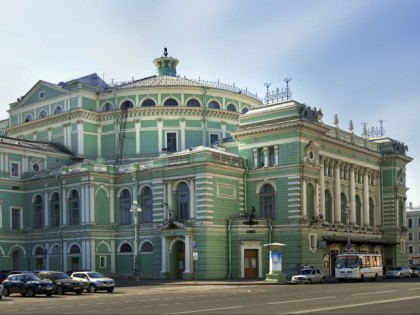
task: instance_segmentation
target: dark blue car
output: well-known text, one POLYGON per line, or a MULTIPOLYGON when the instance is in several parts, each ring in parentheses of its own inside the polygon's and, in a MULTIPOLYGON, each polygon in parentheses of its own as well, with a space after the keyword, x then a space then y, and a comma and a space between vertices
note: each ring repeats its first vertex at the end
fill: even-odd
POLYGON ((3 281, 3 295, 8 296, 13 293, 19 293, 23 296, 33 297, 37 294, 44 294, 47 296, 51 296, 53 292, 53 286, 52 282, 40 279, 34 275, 30 274, 13 274, 9 275, 7 279, 3 281))

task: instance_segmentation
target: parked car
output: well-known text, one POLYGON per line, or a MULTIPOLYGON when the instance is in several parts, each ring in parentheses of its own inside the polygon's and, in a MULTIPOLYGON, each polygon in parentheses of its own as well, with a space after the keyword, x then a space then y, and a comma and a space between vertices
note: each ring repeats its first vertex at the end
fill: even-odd
POLYGON ((309 284, 318 282, 321 283, 325 283, 325 276, 319 269, 315 268, 307 268, 302 270, 301 274, 293 276, 291 280, 291 283, 296 283, 294 284, 300 283, 304 283, 309 284))
POLYGON ((415 266, 411 267, 412 271, 412 277, 420 277, 420 266, 415 266))
POLYGON ((63 272, 53 271, 42 271, 37 273, 37 275, 40 279, 47 280, 51 281, 53 285, 53 293, 60 295, 64 294, 67 292, 74 292, 78 295, 82 293, 85 287, 84 281, 80 280, 71 279, 67 274, 63 272))
POLYGON ((11 274, 2 283, 3 287, 3 295, 8 296, 13 293, 19 293, 23 296, 33 297, 37 294, 44 294, 51 297, 53 290, 53 284, 49 281, 40 279, 34 275, 28 274, 11 274))
POLYGON ((0 283, 0 301, 2 299, 3 293, 3 287, 0 283))
POLYGON ((5 273, 1 272, 0 275, 0 284, 8 277, 8 273, 5 273))
POLYGON ((71 277, 73 279, 86 281, 86 288, 88 292, 93 293, 97 292, 99 290, 106 290, 110 293, 114 291, 115 285, 114 280, 105 276, 99 272, 89 271, 82 272, 74 272, 71 277))
POLYGON ((393 266, 395 267, 390 267, 387 271, 385 275, 386 278, 401 278, 406 277, 408 278, 412 276, 412 270, 406 266, 393 266))

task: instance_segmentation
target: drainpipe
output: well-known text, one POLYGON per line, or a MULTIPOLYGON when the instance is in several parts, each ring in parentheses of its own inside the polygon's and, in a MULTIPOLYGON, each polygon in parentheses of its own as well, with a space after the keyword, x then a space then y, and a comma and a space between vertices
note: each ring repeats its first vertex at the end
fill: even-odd
POLYGON ((207 113, 206 98, 208 87, 205 86, 204 89, 205 89, 203 97, 204 112, 203 117, 203 122, 204 126, 203 131, 203 143, 206 147, 207 141, 207 113))
POLYGON ((61 269, 64 273, 64 257, 63 238, 62 234, 63 224, 63 215, 62 211, 63 207, 62 201, 63 199, 62 184, 61 179, 59 175, 57 175, 58 182, 59 188, 59 206, 60 212, 59 223, 60 227, 58 232, 60 243, 60 251, 61 255, 60 256, 60 261, 61 269))
POLYGON ((231 237, 231 233, 232 219, 227 218, 227 222, 228 226, 227 230, 228 234, 228 273, 227 278, 230 279, 231 279, 232 267, 232 252, 231 237))

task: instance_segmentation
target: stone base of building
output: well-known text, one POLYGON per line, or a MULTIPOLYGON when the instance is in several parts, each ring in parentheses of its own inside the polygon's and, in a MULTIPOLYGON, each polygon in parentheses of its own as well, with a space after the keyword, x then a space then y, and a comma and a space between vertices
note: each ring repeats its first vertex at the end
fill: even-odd
POLYGON ((191 272, 189 273, 185 273, 184 271, 183 276, 183 280, 193 280, 195 279, 194 275, 195 274, 191 272))
POLYGON ((286 280, 286 274, 285 274, 281 272, 273 272, 265 275, 266 277, 265 281, 268 282, 277 282, 275 283, 285 282, 286 280))

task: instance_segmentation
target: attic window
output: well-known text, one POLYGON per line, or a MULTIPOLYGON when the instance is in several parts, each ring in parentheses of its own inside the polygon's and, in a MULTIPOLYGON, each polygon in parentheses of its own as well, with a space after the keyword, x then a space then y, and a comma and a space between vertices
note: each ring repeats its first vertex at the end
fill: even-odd
POLYGON ((40 91, 39 94, 39 99, 45 99, 45 91, 40 91))

